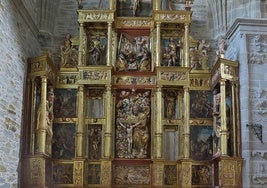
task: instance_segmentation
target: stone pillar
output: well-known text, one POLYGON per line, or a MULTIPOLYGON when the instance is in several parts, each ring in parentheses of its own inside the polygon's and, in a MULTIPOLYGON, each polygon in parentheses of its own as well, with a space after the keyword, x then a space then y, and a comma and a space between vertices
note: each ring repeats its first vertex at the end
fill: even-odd
MULTIPOLYGON (((35 139, 36 139, 34 134, 36 126, 36 116, 32 115, 30 116, 31 128, 30 135, 27 135, 31 138, 27 138, 24 140, 29 140, 30 144, 29 149, 31 155, 34 155, 35 139)), ((28 100, 29 98, 31 101, 32 106, 30 107, 31 106, 27 107, 30 108, 30 114, 37 114, 36 112, 36 108, 33 108, 32 107, 37 105, 36 102, 36 84, 35 79, 31 79, 31 94, 32 95, 28 94, 28 100), (29 97, 32 96, 31 99, 29 97)), ((28 154, 28 151, 27 152, 28 154)))
POLYGON ((226 121, 226 88, 226 81, 223 79, 220 80, 220 85, 221 101, 220 105, 221 111, 220 110, 221 120, 221 155, 223 156, 227 156, 227 147, 228 131, 226 121))
POLYGON ((185 23, 185 33, 184 40, 185 38, 184 45, 184 60, 182 66, 189 67, 190 67, 189 56, 189 24, 187 23, 185 23))
POLYGON ((109 0, 109 9, 112 10, 116 9, 116 2, 118 1, 114 0, 109 0))
POLYGON ((155 158, 157 159, 161 159, 162 157, 162 138, 163 134, 162 119, 162 107, 163 109, 162 102, 162 89, 161 87, 157 87, 156 92, 156 120, 155 137, 155 148, 154 146, 155 154, 155 158))
POLYGON ((78 65, 85 65, 86 63, 86 59, 87 43, 87 39, 84 28, 84 24, 82 23, 80 23, 79 26, 79 41, 78 58, 78 65))
POLYGON ((154 9, 155 10, 161 10, 161 1, 163 0, 154 0, 153 3, 154 7, 153 5, 154 9))
POLYGON ((112 23, 110 22, 108 22, 108 33, 107 40, 108 38, 107 45, 107 66, 110 66, 112 62, 112 23))
POLYGON ((189 118, 190 114, 189 111, 190 105, 189 89, 188 87, 184 87, 184 115, 183 113, 184 119, 183 123, 184 129, 184 159, 188 159, 190 156, 190 129, 189 118))
POLYGON ((105 99, 106 109, 106 117, 104 138, 104 158, 111 158, 111 156, 112 144, 111 146, 112 138, 111 140, 112 134, 112 100, 111 87, 110 85, 106 85, 105 99))
POLYGON ((158 22, 156 24, 156 67, 160 66, 161 64, 161 49, 160 45, 161 47, 160 34, 161 36, 160 31, 160 24, 162 23, 158 22))
POLYGON ((79 85, 78 88, 77 98, 78 104, 77 108, 78 110, 78 122, 76 136, 76 156, 77 158, 81 158, 85 156, 84 140, 85 136, 83 135, 85 134, 84 127, 85 129, 84 120, 84 85, 79 85))
POLYGON ((239 83, 236 79, 236 81, 234 81, 234 84, 235 88, 234 86, 235 103, 233 103, 235 106, 236 112, 235 110, 236 120, 235 118, 236 122, 235 124, 236 128, 236 155, 237 157, 241 157, 242 153, 241 155, 241 130, 240 113, 240 103, 239 96, 240 98, 239 91, 239 83))
POLYGON ((37 152, 40 154, 45 154, 46 138, 46 112, 47 92, 47 78, 44 76, 42 76, 41 79, 41 100, 40 105, 38 110, 37 121, 37 152))
POLYGON ((236 145, 237 147, 236 141, 238 140, 237 136, 237 132, 236 119, 237 115, 235 103, 236 103, 235 92, 235 86, 234 82, 231 82, 231 109, 232 125, 230 122, 230 124, 233 128, 233 132, 231 136, 232 136, 233 140, 231 141, 234 143, 233 146, 233 156, 236 157, 237 155, 237 149, 236 145))

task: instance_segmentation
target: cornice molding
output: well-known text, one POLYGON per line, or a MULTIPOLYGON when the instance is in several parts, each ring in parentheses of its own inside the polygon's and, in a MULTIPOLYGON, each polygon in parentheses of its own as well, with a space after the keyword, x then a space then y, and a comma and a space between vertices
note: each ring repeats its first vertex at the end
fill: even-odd
POLYGON ((241 18, 237 18, 229 28, 226 34, 226 38, 228 39, 232 37, 235 34, 236 30, 240 28, 241 26, 254 27, 253 31, 254 30, 256 29, 259 30, 259 27, 266 27, 267 29, 267 19, 257 19, 241 18))

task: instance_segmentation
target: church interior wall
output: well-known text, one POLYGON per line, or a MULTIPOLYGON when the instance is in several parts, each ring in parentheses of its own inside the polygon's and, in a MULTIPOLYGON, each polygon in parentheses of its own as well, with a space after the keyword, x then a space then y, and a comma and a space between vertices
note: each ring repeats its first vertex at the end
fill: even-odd
POLYGON ((267 85, 266 72, 261 70, 267 70, 267 58, 266 54, 267 50, 266 43, 266 32, 267 24, 266 20, 246 19, 237 19, 229 30, 227 34, 229 45, 226 55, 227 58, 231 58, 239 61, 240 65, 239 75, 240 81, 240 99, 242 138, 242 156, 244 160, 243 175, 243 187, 260 187, 266 183, 266 170, 267 164, 266 157, 267 153, 265 144, 266 142, 266 130, 264 126, 266 123, 267 116, 266 111, 266 101, 267 97, 266 92, 267 85))
POLYGON ((23 97, 27 64, 27 58, 30 56, 34 56, 40 53, 40 46, 35 36, 37 35, 32 32, 29 26, 22 17, 21 12, 22 6, 19 10, 12 1, 5 0, 0 2, 0 46, 1 50, 0 55, 0 112, 0 169, 0 187, 18 187, 18 173, 20 170, 19 157, 20 159, 20 149, 21 129, 23 113, 23 97))

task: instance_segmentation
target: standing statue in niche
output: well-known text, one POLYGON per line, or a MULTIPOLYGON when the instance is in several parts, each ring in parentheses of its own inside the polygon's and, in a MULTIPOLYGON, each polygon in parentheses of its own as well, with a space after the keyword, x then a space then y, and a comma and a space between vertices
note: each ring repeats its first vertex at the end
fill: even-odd
MULTIPOLYGON (((45 120, 45 127, 44 127, 46 132, 46 136, 45 149, 47 153, 51 154, 51 148, 53 133, 52 127, 54 118, 53 108, 54 104, 54 92, 51 88, 47 95, 47 99, 45 109, 46 107, 45 120)), ((40 124, 41 122, 41 118, 43 117, 41 113, 42 111, 42 105, 40 105, 37 114, 37 130, 41 128, 42 128, 40 124)))
POLYGON ((132 6, 131 4, 133 11, 133 16, 136 16, 137 11, 140 6, 140 0, 131 0, 131 2, 132 6))
POLYGON ((169 38, 169 42, 168 44, 165 48, 165 52, 163 54, 163 65, 166 66, 179 66, 180 64, 180 51, 181 45, 180 41, 176 42, 175 41, 172 37, 169 38))
POLYGON ((92 54, 92 58, 93 64, 98 65, 101 63, 101 58, 104 54, 104 51, 105 47, 101 42, 100 37, 98 34, 95 39, 90 40, 89 45, 88 52, 92 54))

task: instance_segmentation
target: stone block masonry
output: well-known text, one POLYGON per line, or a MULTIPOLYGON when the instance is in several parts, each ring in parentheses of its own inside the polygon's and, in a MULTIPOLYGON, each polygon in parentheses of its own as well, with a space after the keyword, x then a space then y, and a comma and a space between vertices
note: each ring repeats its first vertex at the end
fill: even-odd
POLYGON ((19 162, 20 154, 20 143, 23 114, 23 102, 24 88, 26 79, 25 77, 27 69, 27 58, 40 54, 40 49, 39 44, 33 34, 15 6, 11 0, 0 1, 0 188, 14 188, 19 187, 19 181, 18 176, 20 168, 19 162))

